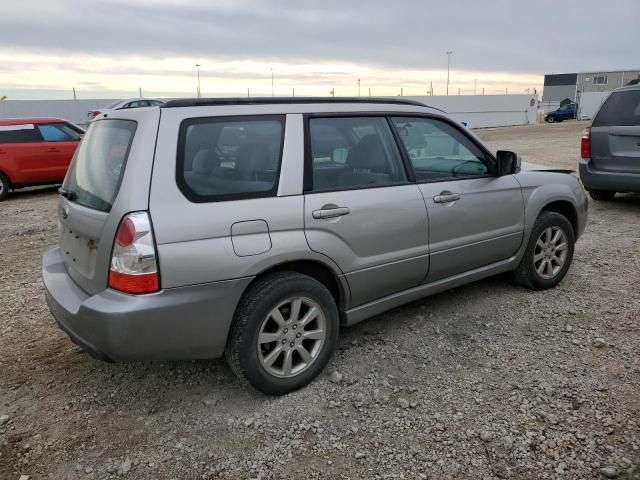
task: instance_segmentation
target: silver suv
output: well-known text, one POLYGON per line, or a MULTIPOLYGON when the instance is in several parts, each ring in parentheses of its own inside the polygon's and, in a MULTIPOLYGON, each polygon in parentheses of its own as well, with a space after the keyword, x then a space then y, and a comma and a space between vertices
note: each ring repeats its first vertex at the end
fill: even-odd
POLYGON ((432 294, 502 272, 510 272, 517 282, 534 290, 556 286, 571 265, 575 241, 585 229, 588 199, 575 176, 555 171, 522 171, 518 155, 501 150, 495 156, 470 132, 436 109, 402 99, 268 99, 175 100, 160 107, 115 111, 93 122, 79 147, 61 190, 59 204, 60 244, 43 255, 43 277, 50 309, 63 331, 93 356, 107 360, 226 358, 236 374, 264 393, 283 394, 306 385, 324 369, 336 346, 340 328, 432 294))

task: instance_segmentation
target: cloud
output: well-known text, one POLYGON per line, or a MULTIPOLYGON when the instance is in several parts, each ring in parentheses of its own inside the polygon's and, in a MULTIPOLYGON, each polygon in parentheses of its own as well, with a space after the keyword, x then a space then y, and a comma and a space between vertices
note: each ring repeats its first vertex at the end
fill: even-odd
POLYGON ((108 1, 64 0, 24 0, 5 4, 0 19, 0 84, 7 88, 68 88, 79 85, 106 90, 132 91, 139 86, 157 92, 191 92, 194 88, 194 63, 202 63, 203 91, 239 93, 248 88, 270 94, 270 69, 274 68, 279 89, 308 88, 310 94, 324 94, 333 86, 354 95, 356 78, 363 78, 363 88, 374 87, 377 94, 393 94, 402 87, 423 92, 432 80, 436 89, 442 92, 446 69, 446 50, 452 50, 452 89, 472 93, 476 77, 479 85, 502 92, 505 87, 520 90, 541 85, 543 73, 639 67, 637 49, 640 39, 640 3, 636 0, 612 0, 605 2, 582 0, 483 1, 387 0, 350 1, 344 0, 215 0, 112 0, 108 1))

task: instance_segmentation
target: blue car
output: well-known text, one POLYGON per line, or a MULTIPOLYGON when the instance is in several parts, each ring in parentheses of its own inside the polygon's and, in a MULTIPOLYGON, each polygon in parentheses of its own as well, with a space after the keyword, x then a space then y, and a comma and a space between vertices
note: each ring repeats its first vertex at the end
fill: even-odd
POLYGON ((576 119, 576 103, 571 103, 565 105, 554 111, 548 113, 545 117, 545 121, 550 123, 559 122, 570 119, 576 119))

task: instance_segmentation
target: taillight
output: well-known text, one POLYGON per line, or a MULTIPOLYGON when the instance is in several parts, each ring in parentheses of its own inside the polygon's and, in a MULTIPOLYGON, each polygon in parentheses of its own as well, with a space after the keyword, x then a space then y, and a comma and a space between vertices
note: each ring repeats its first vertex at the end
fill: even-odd
POLYGON ((582 133, 581 144, 581 158, 586 159, 591 159, 591 144, 590 140, 591 134, 591 129, 592 128, 588 127, 583 129, 582 133))
POLYGON ((132 294, 140 294, 156 292, 160 289, 160 281, 157 266, 157 258, 152 228, 147 212, 136 212, 124 216, 117 230, 112 253, 108 284, 109 288, 132 294))
POLYGON ((91 119, 92 119, 99 115, 101 112, 98 110, 94 111, 90 111, 88 112, 90 120, 91 119))

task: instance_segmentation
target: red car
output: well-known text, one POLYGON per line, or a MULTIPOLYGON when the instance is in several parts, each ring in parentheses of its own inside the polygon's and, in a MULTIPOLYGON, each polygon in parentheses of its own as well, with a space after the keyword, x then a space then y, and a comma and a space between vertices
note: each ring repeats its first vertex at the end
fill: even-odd
POLYGON ((0 201, 7 197, 9 190, 28 186, 61 183, 65 175, 70 162, 84 132, 81 128, 60 118, 30 118, 28 119, 0 119, 0 201))

